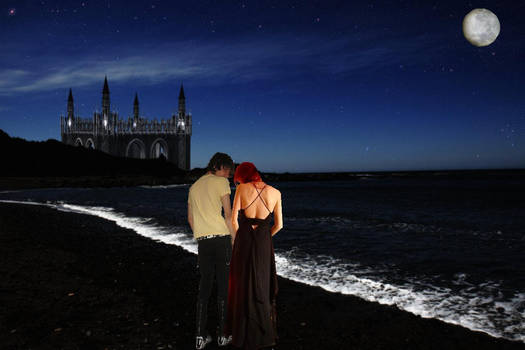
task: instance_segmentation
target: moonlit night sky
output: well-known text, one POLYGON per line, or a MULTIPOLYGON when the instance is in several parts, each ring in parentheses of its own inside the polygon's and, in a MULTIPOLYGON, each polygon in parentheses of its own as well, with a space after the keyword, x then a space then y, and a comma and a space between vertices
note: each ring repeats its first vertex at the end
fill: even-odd
POLYGON ((141 117, 165 119, 176 113, 180 83, 184 84, 187 108, 193 116, 192 156, 191 167, 204 167, 212 154, 218 151, 229 153, 236 162, 251 161, 262 171, 291 172, 525 168, 525 1, 164 1, 18 1, 1 1, 0 32, 0 128, 11 135, 32 140, 60 139, 59 116, 66 114, 68 91, 73 88, 76 116, 91 118, 95 110, 100 111, 104 76, 108 76, 112 108, 124 119, 132 115, 134 94, 138 92, 141 117), (492 45, 480 48, 472 46, 462 35, 463 17, 474 8, 486 8, 498 15, 502 32, 492 45))

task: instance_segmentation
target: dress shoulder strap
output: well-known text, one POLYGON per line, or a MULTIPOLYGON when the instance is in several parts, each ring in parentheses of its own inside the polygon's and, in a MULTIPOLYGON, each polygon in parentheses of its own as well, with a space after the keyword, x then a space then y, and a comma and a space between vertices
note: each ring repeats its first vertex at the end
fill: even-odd
POLYGON ((259 191, 258 190, 254 183, 253 185, 258 194, 257 195, 253 201, 246 207, 242 210, 244 210, 251 206, 257 199, 258 198, 262 201, 267 210, 271 213, 271 211, 268 207, 264 200, 261 196, 262 193, 266 187, 266 184, 259 193, 259 191))

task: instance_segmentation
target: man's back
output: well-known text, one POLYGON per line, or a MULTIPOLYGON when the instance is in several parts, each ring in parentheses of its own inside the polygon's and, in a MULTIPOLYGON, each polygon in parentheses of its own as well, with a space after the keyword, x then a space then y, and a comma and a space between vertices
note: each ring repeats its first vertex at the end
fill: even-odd
POLYGON ((222 206, 221 197, 231 193, 229 182, 225 177, 217 176, 213 174, 206 174, 197 180, 190 188, 188 201, 192 209, 194 238, 197 238, 208 235, 229 235, 230 231, 226 225, 224 218, 221 214, 222 210, 222 206))

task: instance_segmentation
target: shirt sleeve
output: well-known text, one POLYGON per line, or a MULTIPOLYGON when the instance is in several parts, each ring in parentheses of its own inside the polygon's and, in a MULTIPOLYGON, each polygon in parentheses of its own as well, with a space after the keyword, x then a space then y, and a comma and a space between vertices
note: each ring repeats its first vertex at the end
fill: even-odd
POLYGON ((230 195, 231 193, 230 185, 228 179, 224 178, 223 177, 223 181, 221 181, 220 196, 221 197, 222 197, 227 194, 230 195))

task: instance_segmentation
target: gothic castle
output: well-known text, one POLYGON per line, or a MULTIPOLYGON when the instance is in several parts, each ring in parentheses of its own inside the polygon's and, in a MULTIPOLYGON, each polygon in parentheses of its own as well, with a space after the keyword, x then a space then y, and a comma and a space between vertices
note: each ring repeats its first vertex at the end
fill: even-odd
POLYGON ((178 114, 166 120, 148 120, 140 117, 139 110, 139 103, 137 93, 134 101, 133 116, 127 119, 119 119, 118 113, 110 111, 110 94, 106 76, 102 93, 102 113, 95 112, 92 119, 75 117, 74 112, 74 105, 72 92, 70 88, 67 106, 67 117, 60 116, 62 142, 71 145, 80 146, 100 150, 115 156, 139 158, 156 158, 163 157, 175 164, 181 169, 190 170, 190 151, 192 128, 192 119, 190 114, 186 114, 184 89, 181 84, 178 105, 178 114))

